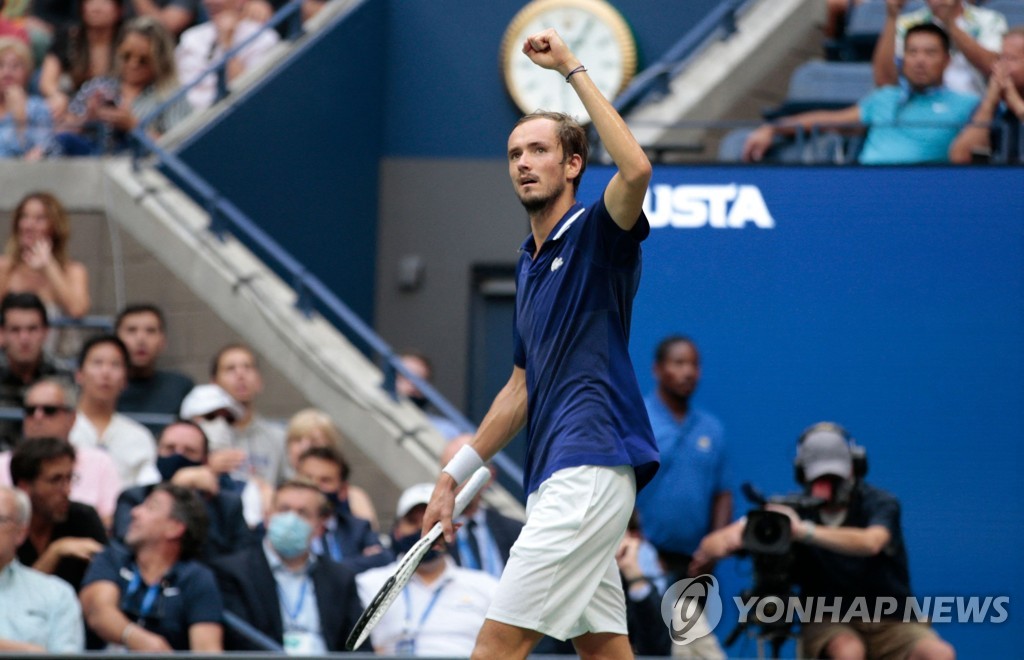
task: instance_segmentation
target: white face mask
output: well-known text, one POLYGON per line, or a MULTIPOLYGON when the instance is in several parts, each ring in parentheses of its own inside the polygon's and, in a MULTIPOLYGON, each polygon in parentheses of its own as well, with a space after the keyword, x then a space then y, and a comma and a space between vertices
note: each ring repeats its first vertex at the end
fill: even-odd
POLYGON ((232 447, 233 433, 233 429, 224 417, 218 417, 212 420, 202 420, 198 422, 199 425, 208 438, 210 451, 215 451, 232 447))

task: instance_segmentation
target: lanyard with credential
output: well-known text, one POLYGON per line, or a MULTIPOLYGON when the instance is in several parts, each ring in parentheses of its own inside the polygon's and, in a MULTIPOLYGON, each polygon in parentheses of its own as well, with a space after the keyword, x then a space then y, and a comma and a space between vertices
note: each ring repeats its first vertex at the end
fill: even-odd
MULTIPOLYGON (((141 604, 139 612, 139 620, 146 619, 153 608, 161 589, 161 580, 148 587, 141 604)), ((132 578, 126 590, 126 598, 132 597, 138 590, 142 582, 141 576, 137 567, 133 573, 132 578)))
POLYGON ((294 608, 289 607, 285 593, 279 584, 277 584, 278 593, 285 610, 288 625, 294 625, 302 611, 308 587, 310 581, 308 575, 303 579, 300 589, 299 594, 296 600, 294 608))
POLYGON ((416 638, 423 625, 427 619, 438 600, 442 592, 449 582, 445 580, 434 592, 426 607, 423 611, 415 628, 412 628, 412 611, 411 598, 409 593, 409 589, 403 589, 402 593, 404 598, 406 614, 405 625, 405 632, 408 641, 412 647, 409 651, 414 651, 416 638))

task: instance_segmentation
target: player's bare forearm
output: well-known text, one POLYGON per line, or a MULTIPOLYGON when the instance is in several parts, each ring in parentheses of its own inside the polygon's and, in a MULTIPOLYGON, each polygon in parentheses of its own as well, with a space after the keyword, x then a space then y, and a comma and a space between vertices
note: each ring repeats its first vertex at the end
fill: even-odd
POLYGON ((555 31, 550 29, 529 37, 523 51, 539 66, 555 70, 564 77, 575 71, 568 80, 583 104, 605 148, 618 169, 605 192, 606 205, 613 220, 624 229, 631 229, 639 217, 652 172, 650 161, 622 118, 593 82, 585 70, 576 71, 582 64, 555 31))
MULTIPOLYGON (((527 405, 525 370, 515 366, 509 380, 496 397, 480 426, 471 446, 483 461, 488 461, 510 441, 525 424, 527 405)), ((455 492, 459 485, 451 474, 443 471, 439 477, 422 521, 422 534, 426 534, 437 522, 441 523, 445 541, 451 543, 455 537, 452 519, 455 502, 455 492)))
POLYGON ((605 201, 612 218, 624 229, 632 228, 639 216, 652 173, 651 163, 622 118, 608 100, 604 98, 586 71, 571 76, 570 82, 585 107, 604 146, 619 171, 608 186, 605 196, 605 201))
POLYGON ((527 409, 527 395, 525 369, 514 367, 512 374, 506 384, 498 394, 480 425, 471 445, 484 461, 488 461, 503 448, 522 428, 526 421, 527 409))

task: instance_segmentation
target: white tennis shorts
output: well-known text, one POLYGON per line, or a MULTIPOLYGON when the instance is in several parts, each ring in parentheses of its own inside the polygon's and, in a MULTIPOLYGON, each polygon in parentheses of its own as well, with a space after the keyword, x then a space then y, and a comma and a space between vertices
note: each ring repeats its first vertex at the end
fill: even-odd
POLYGON ((633 467, 582 466, 559 470, 542 484, 527 500, 527 521, 512 550, 486 618, 540 632, 560 640, 571 639, 588 632, 627 634, 624 595, 615 556, 634 506, 636 491, 633 467))

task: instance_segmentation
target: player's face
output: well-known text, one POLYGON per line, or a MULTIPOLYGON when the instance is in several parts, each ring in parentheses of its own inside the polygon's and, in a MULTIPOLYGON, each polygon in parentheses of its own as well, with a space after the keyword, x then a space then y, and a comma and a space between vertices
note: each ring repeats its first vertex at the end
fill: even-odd
POLYGON ((132 366, 138 368, 146 368, 152 365, 164 349, 166 342, 164 333, 157 315, 151 312, 142 312, 135 314, 131 314, 124 317, 117 329, 117 335, 125 344, 128 349, 132 366))
POLYGON ((912 87, 919 88, 940 85, 943 79, 943 74, 949 62, 949 56, 944 48, 941 40, 938 36, 927 33, 914 33, 908 39, 906 45, 904 63, 903 67, 905 76, 912 87))
POLYGON ((67 519, 73 475, 74 463, 70 457, 63 456, 42 462, 39 474, 29 485, 28 493, 30 497, 33 511, 43 518, 55 522, 61 522, 67 519))
POLYGON ((509 171, 516 194, 528 212, 539 211, 561 196, 569 184, 567 176, 570 159, 564 159, 561 145, 556 132, 556 123, 551 119, 541 118, 523 123, 514 129, 508 140, 509 171))
POLYGON ((688 399, 694 392, 698 384, 701 375, 699 354, 694 346, 687 342, 680 341, 672 344, 667 352, 665 359, 654 367, 654 374, 660 388, 667 393, 678 398, 688 399))
POLYGON ((32 387, 26 393, 24 402, 25 414, 23 422, 23 433, 26 438, 39 438, 54 437, 67 440, 75 419, 75 411, 66 405, 65 397, 59 386, 53 383, 43 382, 32 387), (49 409, 53 414, 48 413, 49 409))

